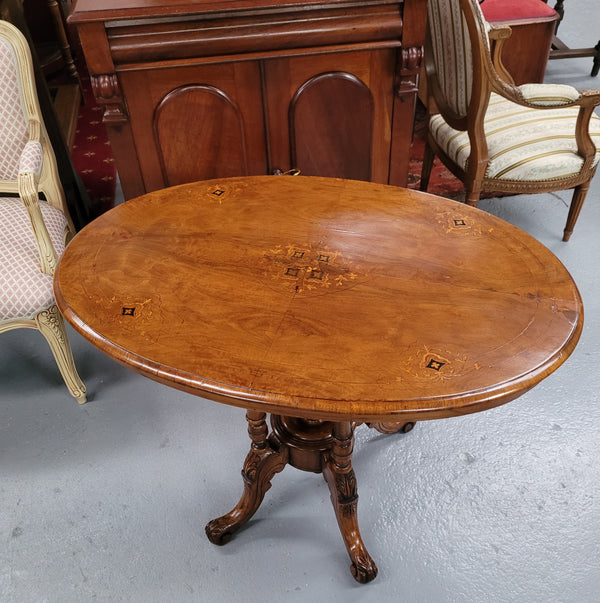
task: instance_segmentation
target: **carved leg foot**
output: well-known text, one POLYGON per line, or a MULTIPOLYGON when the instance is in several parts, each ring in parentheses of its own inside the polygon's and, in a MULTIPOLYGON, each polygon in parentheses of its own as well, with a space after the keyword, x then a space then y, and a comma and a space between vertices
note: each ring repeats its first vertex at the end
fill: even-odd
POLYGON ((337 423, 334 427, 332 451, 323 454, 323 475, 329 487, 331 497, 339 527, 351 561, 351 573, 356 580, 361 583, 369 582, 375 578, 378 571, 362 540, 357 519, 357 504, 358 498, 356 480, 351 463, 351 458, 353 447, 353 429, 351 423, 337 423))
POLYGON ((268 430, 265 422, 266 414, 254 411, 247 411, 248 430, 252 441, 251 449, 246 458, 242 472, 244 483, 244 490, 239 502, 230 512, 223 516, 209 522, 205 529, 207 536, 213 544, 222 545, 227 543, 236 531, 240 529, 255 513, 271 485, 271 480, 275 474, 281 471, 287 463, 288 452, 286 447, 277 450, 272 446, 267 437, 268 430))
POLYGON ((415 422, 386 422, 382 423, 367 423, 367 426, 374 429, 379 432, 383 434, 406 433, 410 432, 415 426, 415 422))

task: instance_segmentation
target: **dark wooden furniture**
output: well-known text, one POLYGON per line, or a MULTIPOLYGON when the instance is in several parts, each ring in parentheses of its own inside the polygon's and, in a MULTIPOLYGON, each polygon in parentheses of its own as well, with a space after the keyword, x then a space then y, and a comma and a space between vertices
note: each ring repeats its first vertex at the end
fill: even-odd
POLYGON ((348 0, 249 0, 217 1, 78 0, 68 22, 77 26, 97 101, 105 108, 104 116, 126 198, 175 184, 214 177, 278 173, 298 169, 307 175, 335 176, 406 185, 417 85, 425 26, 425 0, 364 0, 360 2, 348 0))
POLYGON ((504 44, 502 54, 503 63, 517 85, 528 83, 543 83, 546 67, 555 30, 559 17, 558 13, 551 8, 542 0, 485 0, 480 6, 487 21, 495 25, 507 26, 511 28, 511 36, 504 44))
POLYGON ((57 0, 23 0, 23 9, 42 69, 48 79, 55 78, 61 83, 69 82, 79 84, 78 72, 75 65, 70 41, 67 34, 63 11, 70 11, 71 1, 60 0, 60 4, 57 0))
POLYGON ((70 151, 74 141, 79 110, 82 100, 82 90, 72 51, 71 44, 65 25, 64 15, 70 10, 71 3, 67 0, 61 0, 60 4, 55 0, 23 0, 24 14, 33 43, 34 50, 39 60, 40 67, 49 86, 57 119, 67 147, 70 151))
POLYGON ((443 418, 484 410, 517 398, 559 367, 573 351, 581 332, 584 311, 578 291, 568 272, 551 252, 524 232, 485 212, 435 196, 381 184, 299 176, 266 176, 212 180, 157 191, 117 206, 88 225, 65 250, 55 278, 55 293, 64 316, 83 336, 118 361, 156 381, 220 402, 246 408, 251 446, 243 468, 244 493, 233 511, 207 524, 209 540, 222 545, 256 512, 272 479, 287 464, 324 475, 357 581, 368 582, 378 572, 362 541, 356 515, 357 487, 351 461, 355 425, 364 422, 386 433, 408 428, 413 421, 443 418), (270 412, 270 435, 265 415, 270 412))
MULTIPOLYGON (((582 48, 571 48, 566 44, 555 34, 552 43, 552 47, 549 58, 554 59, 589 57, 593 57, 593 61, 591 75, 593 77, 597 76, 600 70, 600 40, 594 47, 582 48)), ((557 0, 554 8, 560 16, 560 20, 556 23, 556 31, 564 16, 564 0, 557 0)), ((592 17, 590 14, 590 18, 597 18, 597 14, 592 17)), ((546 3, 548 0, 544 0, 546 3)))

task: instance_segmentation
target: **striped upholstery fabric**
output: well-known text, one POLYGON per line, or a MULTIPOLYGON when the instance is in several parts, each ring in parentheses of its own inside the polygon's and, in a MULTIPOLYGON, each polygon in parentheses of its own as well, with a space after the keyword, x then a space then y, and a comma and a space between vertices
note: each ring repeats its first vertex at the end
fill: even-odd
POLYGON ((471 94, 472 84, 471 74, 472 56, 470 42, 466 24, 457 0, 429 0, 427 5, 428 9, 428 19, 434 62, 441 90, 445 97, 446 103, 457 115, 465 116, 471 94))
MULTIPOLYGON (((492 93, 484 124, 484 128, 488 146, 489 160, 485 177, 490 178, 523 181, 533 181, 559 179, 577 175, 581 170, 583 161, 577 153, 577 147, 574 134, 578 108, 547 109, 543 110, 521 106, 492 93)), ((442 149, 456 164, 465 170, 470 152, 470 145, 467 132, 458 131, 448 126, 439 114, 431 117, 429 126, 431 134, 442 149)), ((600 148, 600 118, 593 115, 590 126, 590 133, 596 146, 600 148)), ((595 165, 600 158, 600 150, 595 157, 595 165)), ((540 94, 545 85, 538 85, 540 94)))
POLYGON ((543 106, 553 106, 575 102, 581 97, 580 91, 569 85, 559 84, 541 84, 534 83, 532 84, 524 84, 519 87, 523 99, 532 104, 543 106))
MULTIPOLYGON (((472 56, 470 39, 466 23, 460 8, 458 0, 428 0, 428 22, 430 29, 430 36, 433 52, 433 58, 441 90, 445 97, 447 105, 459 116, 465 116, 471 95, 472 85, 472 56)), ((490 27, 477 3, 477 16, 483 28, 487 33, 490 27)), ((489 40, 486 35, 485 41, 489 49, 489 40)))
MULTIPOLYGON (((31 319, 39 312, 48 308, 55 303, 53 288, 53 276, 41 272, 39 254, 27 212, 21 200, 17 198, 0 198, 0 323, 17 319, 31 319)), ((64 250, 64 235, 67 222, 62 212, 40 200, 41 211, 56 252, 60 256, 64 250)))

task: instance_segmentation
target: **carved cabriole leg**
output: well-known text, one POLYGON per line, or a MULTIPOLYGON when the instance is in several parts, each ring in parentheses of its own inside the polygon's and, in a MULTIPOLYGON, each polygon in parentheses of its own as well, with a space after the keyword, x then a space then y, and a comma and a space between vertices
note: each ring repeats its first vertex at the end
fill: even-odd
POLYGON ((244 483, 244 490, 239 502, 229 513, 208 523, 205 529, 209 540, 215 544, 222 545, 228 542, 236 531, 240 529, 255 513, 271 485, 271 480, 275 474, 284 469, 288 459, 288 448, 283 446, 275 450, 267 436, 268 432, 265 413, 249 410, 246 415, 251 442, 251 449, 246 458, 242 472, 244 483))
POLYGON ((63 378, 71 394, 75 397, 79 404, 86 403, 86 389, 79 376, 75 367, 71 349, 68 339, 63 318, 59 311, 57 306, 53 305, 48 309, 36 315, 35 320, 38 328, 48 342, 63 378))
POLYGON ((323 453, 323 476, 328 484, 339 527, 352 563, 351 568, 352 575, 358 582, 365 583, 374 579, 377 574, 377 567, 365 547, 359 529, 357 517, 357 503, 358 499, 356 479, 351 463, 354 440, 353 435, 353 427, 351 423, 335 423, 333 433, 333 445, 331 451, 323 453))

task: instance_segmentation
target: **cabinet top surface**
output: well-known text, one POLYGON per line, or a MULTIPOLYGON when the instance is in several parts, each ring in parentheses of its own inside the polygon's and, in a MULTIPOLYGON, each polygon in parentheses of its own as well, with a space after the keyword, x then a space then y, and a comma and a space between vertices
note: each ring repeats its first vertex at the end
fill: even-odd
POLYGON ((583 309, 579 293, 569 273, 548 249, 519 229, 483 211, 431 195, 385 185, 325 178, 270 176, 207 181, 160 190, 126 202, 98 218, 78 234, 63 254, 55 279, 56 299, 65 317, 89 340, 118 361, 153 379, 220 402, 282 414, 318 418, 352 417, 357 420, 437 418, 481 410, 512 400, 559 367, 574 349, 582 329, 583 309))
POLYGON ((359 1, 345 0, 203 0, 76 0, 69 19, 70 23, 81 23, 91 21, 101 21, 121 19, 169 17, 181 17, 207 13, 224 13, 234 11, 272 10, 276 9, 282 11, 326 7, 403 4, 397 0, 363 0, 359 1))

